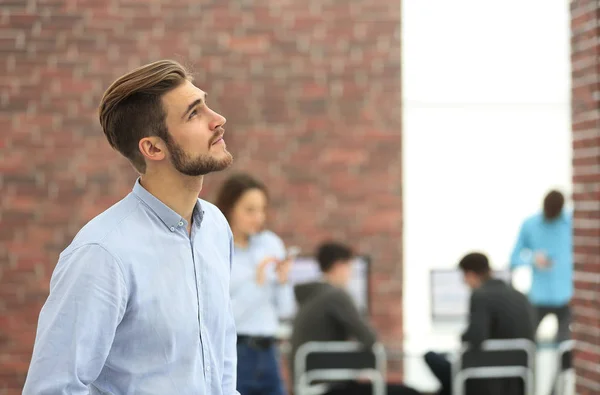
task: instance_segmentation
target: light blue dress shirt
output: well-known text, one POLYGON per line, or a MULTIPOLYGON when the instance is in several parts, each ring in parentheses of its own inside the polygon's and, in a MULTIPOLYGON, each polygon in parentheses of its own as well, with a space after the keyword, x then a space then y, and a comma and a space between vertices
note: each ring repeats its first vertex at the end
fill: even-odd
POLYGON ((237 332, 241 335, 274 337, 277 333, 280 316, 285 316, 291 313, 294 306, 293 289, 289 283, 281 284, 277 280, 274 264, 268 264, 265 284, 259 285, 256 281, 256 273, 258 264, 266 257, 274 257, 281 260, 285 258, 286 253, 284 244, 280 238, 271 231, 263 231, 249 238, 248 246, 244 248, 235 247, 234 260, 231 276, 231 297, 237 332))
POLYGON ((131 194, 85 225, 72 242, 61 254, 50 283, 50 294, 40 314, 33 355, 23 394, 28 395, 91 394, 134 395, 236 395, 236 334, 229 296, 230 271, 233 246, 231 231, 223 215, 214 205, 199 199, 194 209, 191 236, 187 232, 187 222, 142 187, 137 181, 131 194))
POLYGON ((530 301, 535 305, 553 307, 558 307, 568 304, 573 294, 573 256, 572 233, 572 218, 570 214, 563 212, 560 217, 553 221, 545 221, 543 214, 537 214, 525 220, 520 230, 518 238, 511 256, 511 267, 513 268, 523 265, 532 265, 532 283, 529 295, 530 301), (550 268, 540 269, 532 263, 533 254, 538 251, 544 253, 551 262, 550 268), (523 254, 524 251, 530 251, 530 254, 523 254))

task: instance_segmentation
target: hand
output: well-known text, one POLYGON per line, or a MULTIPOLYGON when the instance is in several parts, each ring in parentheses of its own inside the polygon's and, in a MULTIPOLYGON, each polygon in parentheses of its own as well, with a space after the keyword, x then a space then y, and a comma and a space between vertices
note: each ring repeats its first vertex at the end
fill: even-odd
POLYGON ((278 281, 280 284, 284 284, 288 282, 289 274, 291 267, 292 263, 292 259, 287 259, 277 263, 276 270, 277 277, 278 281))
POLYGON ((536 266, 540 269, 546 269, 550 266, 550 262, 546 255, 542 252, 536 252, 534 256, 534 262, 536 266))
POLYGON ((278 261, 274 257, 268 256, 263 259, 258 265, 256 271, 256 281, 258 285, 262 285, 265 283, 267 275, 266 274, 266 268, 269 263, 278 261))
POLYGON ((370 378, 368 373, 365 373, 361 372, 356 380, 359 383, 368 384, 372 382, 371 378, 370 378))

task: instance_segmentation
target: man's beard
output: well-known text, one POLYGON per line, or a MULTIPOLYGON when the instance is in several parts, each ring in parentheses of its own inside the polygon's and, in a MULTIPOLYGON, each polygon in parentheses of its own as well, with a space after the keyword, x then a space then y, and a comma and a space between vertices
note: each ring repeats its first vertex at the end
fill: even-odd
POLYGON ((212 172, 224 170, 232 164, 233 158, 231 154, 224 148, 225 156, 219 159, 212 156, 210 154, 200 155, 194 158, 190 157, 182 148, 169 137, 165 142, 171 155, 171 162, 177 171, 188 176, 202 176, 212 172))

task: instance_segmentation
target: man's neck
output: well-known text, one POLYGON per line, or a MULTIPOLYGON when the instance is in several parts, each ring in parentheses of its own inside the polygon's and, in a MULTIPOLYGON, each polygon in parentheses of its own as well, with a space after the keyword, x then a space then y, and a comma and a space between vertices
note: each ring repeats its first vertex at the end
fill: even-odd
POLYGON ((479 281, 475 289, 480 288, 485 285, 488 281, 492 279, 491 275, 486 275, 488 276, 484 276, 480 277, 479 281))
POLYGON ((323 280, 327 283, 337 288, 343 288, 343 286, 338 280, 337 282, 335 277, 331 275, 326 274, 323 276, 323 280))
POLYGON ((193 211, 203 184, 203 176, 194 177, 155 172, 142 175, 140 181, 141 185, 150 193, 178 214, 187 221, 189 226, 191 224, 193 211))

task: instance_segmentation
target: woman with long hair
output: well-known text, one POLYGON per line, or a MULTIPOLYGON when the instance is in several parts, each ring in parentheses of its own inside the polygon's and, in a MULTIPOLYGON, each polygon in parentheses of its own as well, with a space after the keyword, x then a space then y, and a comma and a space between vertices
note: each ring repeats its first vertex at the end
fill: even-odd
POLYGON ((293 308, 294 303, 292 287, 287 283, 291 262, 286 253, 284 243, 274 232, 264 229, 268 199, 266 186, 248 174, 238 174, 230 177, 223 184, 217 195, 216 204, 227 218, 234 237, 234 251, 230 290, 232 304, 238 336, 237 351, 238 355, 237 388, 241 395, 284 395, 285 391, 280 370, 276 339, 280 316, 285 314, 293 308))

